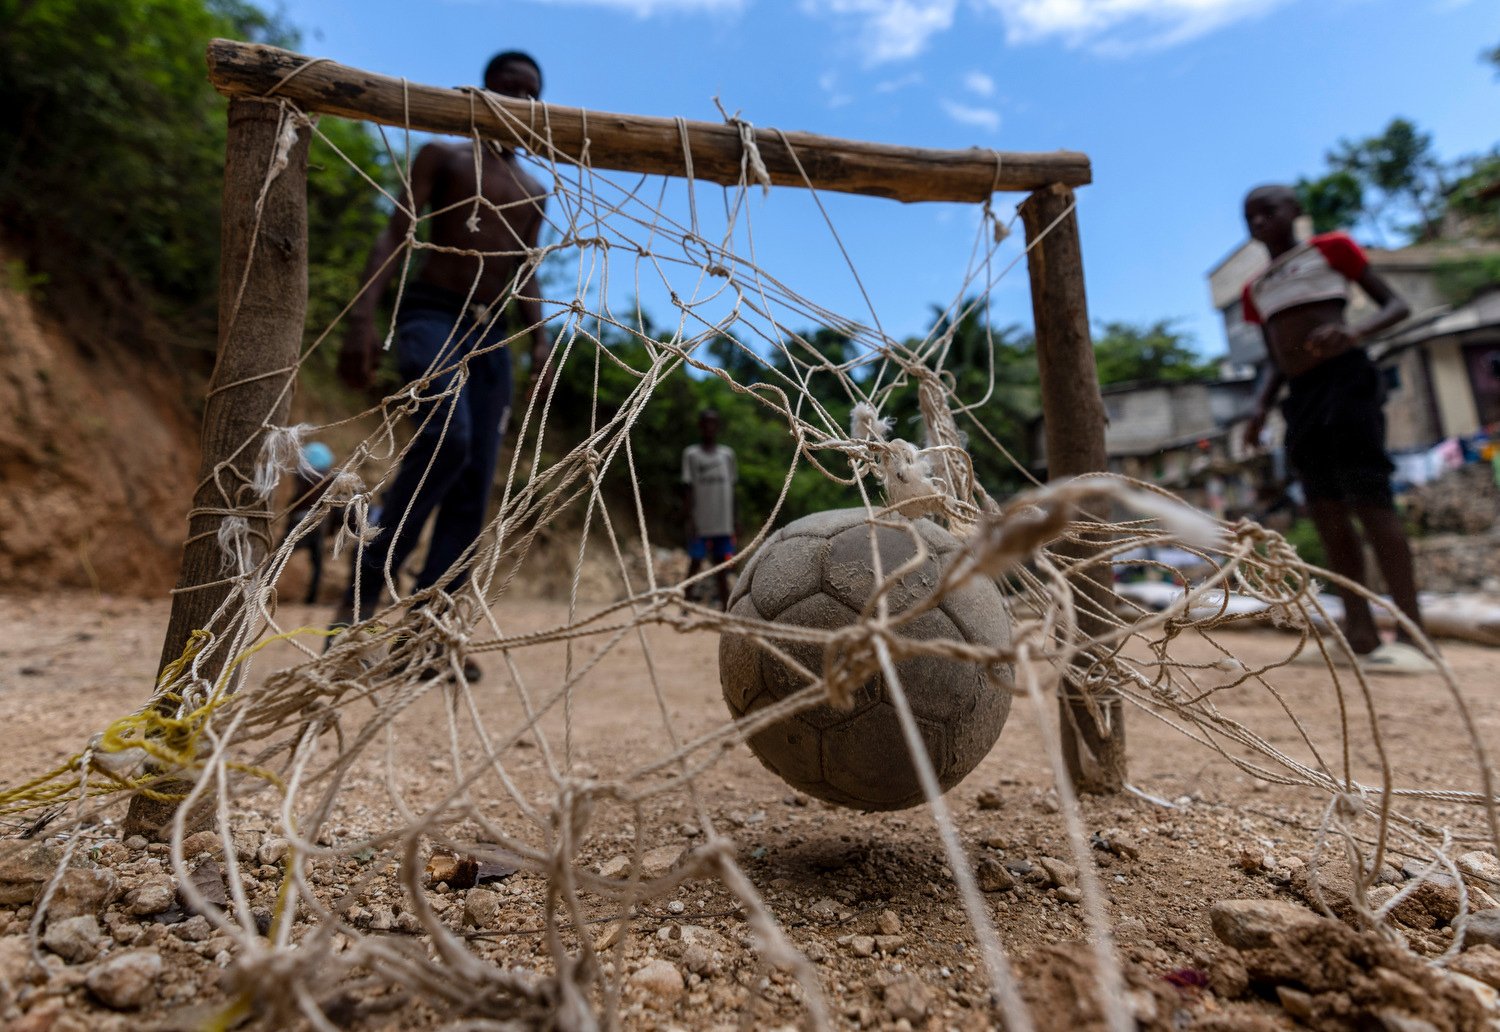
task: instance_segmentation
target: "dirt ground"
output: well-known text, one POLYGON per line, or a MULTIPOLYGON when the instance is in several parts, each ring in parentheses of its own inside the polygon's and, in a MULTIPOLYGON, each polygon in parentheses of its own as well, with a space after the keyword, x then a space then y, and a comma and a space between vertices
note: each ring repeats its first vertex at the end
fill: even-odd
MULTIPOLYGON (((1427 1025, 1380 1024, 1373 1005, 1347 984, 1325 991, 1303 976, 1288 990, 1251 951, 1237 957, 1210 925, 1213 904, 1246 898, 1298 902, 1327 796, 1259 781, 1144 711, 1129 716, 1130 778, 1139 793, 1084 799, 1083 812, 1139 1025, 1145 1028, 1470 1028, 1457 1012, 1418 1014, 1427 1025)), ((797 796, 737 745, 697 780, 697 801, 735 845, 741 865, 792 940, 814 964, 833 1018, 840 1027, 987 1028, 996 1022, 976 944, 927 811, 861 815, 797 796)), ((1019 698, 997 747, 948 798, 1002 942, 1020 971, 1041 1028, 1102 1028, 1090 1001, 1085 921, 1068 867, 1069 851, 1031 705, 1019 698)), ((147 693, 166 616, 165 604, 81 594, 0 597, 0 784, 14 784, 66 760, 93 733, 140 703, 147 693)), ((619 1005, 626 1027, 800 1026, 807 1019, 794 978, 758 962, 741 910, 717 881, 699 880, 642 907, 619 958, 629 976, 619 1005)), ((569 717, 572 774, 609 779, 668 752, 663 715, 681 741, 723 725, 715 637, 650 628, 655 678, 636 645, 621 644, 579 685, 569 717)), ((114 905, 103 916, 105 953, 152 949, 167 962, 148 1004, 116 1013, 101 1007, 82 966, 51 957, 52 975, 12 994, 8 1004, 28 1029, 194 1027, 224 1005, 232 943, 175 915, 131 914, 114 905)), ((1274 675, 1280 697, 1251 685, 1219 694, 1218 710, 1299 760, 1344 770, 1343 725, 1350 728, 1347 761, 1358 776, 1378 785, 1378 757, 1361 700, 1337 698, 1320 668, 1290 666, 1274 675)), ((1475 789, 1479 769, 1451 699, 1437 680, 1385 678, 1371 684, 1396 787, 1475 789)), ((524 871, 477 890, 432 886, 427 896, 455 929, 471 929, 473 950, 500 965, 547 966, 539 921, 542 880, 524 871)), ((442 692, 419 699, 399 725, 394 768, 408 806, 432 804, 478 752, 467 737, 452 751, 442 692)), ((641 829, 647 846, 679 848, 702 841, 691 795, 677 790, 649 801, 640 812, 596 810, 579 863, 609 870, 631 854, 641 829)), ((349 924, 376 934, 421 940, 388 873, 363 871, 358 857, 316 863, 312 880, 345 900, 349 924)), ((1445 649, 1485 745, 1500 748, 1499 650, 1452 644, 1445 649)), ((378 756, 358 766, 326 829, 329 842, 352 841, 388 826, 392 817, 378 756)), ((235 831, 252 902, 269 908, 279 881, 269 799, 239 815, 235 831)), ((438 1016, 400 994, 375 992, 331 1004, 344 1028, 418 1028, 440 1023, 438 1016)), ((522 795, 541 804, 553 797, 547 764, 567 764, 561 708, 543 720, 548 754, 529 739, 506 754, 522 795)), ((88 861, 114 870, 123 888, 165 876, 159 847, 117 845, 119 833, 103 825, 88 861)), ((479 706, 488 727, 514 727, 519 708, 514 682, 490 653, 479 706)), ((1401 924, 1402 939, 1417 955, 1436 956, 1453 942, 1452 914, 1439 905, 1401 924)), ((1284 657, 1295 639, 1267 630, 1224 633, 1219 642, 1250 666, 1284 657)), ((1477 838, 1453 852, 1485 848, 1480 809, 1413 801, 1405 811, 1477 838)), ((517 674, 538 695, 556 682, 568 660, 559 646, 516 653, 517 674)), ((563 623, 565 604, 531 599, 500 609, 506 634, 563 623)), ((474 791, 508 832, 526 837, 525 822, 497 784, 481 782, 474 791)), ((0 975, 6 974, 3 944, 23 931, 31 907, 0 907, 0 975)), ((261 678, 296 658, 278 645, 258 658, 252 677, 261 678)), ((285 625, 326 621, 326 610, 283 606, 285 625)), ((1188 656, 1207 662, 1217 658, 1209 645, 1183 640, 1188 656)), ((1387 881, 1404 884, 1403 856, 1391 855, 1387 881)), ((614 914, 600 901, 591 914, 603 934, 614 914)), ((576 646, 575 669, 594 654, 596 639, 576 646)), ((1337 888, 1339 864, 1324 857, 1326 875, 1337 888)))

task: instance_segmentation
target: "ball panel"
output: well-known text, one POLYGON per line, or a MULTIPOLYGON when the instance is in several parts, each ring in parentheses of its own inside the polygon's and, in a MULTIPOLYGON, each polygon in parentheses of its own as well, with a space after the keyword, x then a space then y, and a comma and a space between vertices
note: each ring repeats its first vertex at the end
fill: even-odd
POLYGON ((828 539, 852 526, 865 524, 867 516, 866 510, 860 508, 851 508, 826 511, 810 514, 794 521, 777 532, 780 537, 812 536, 828 539))
MULTIPOLYGON (((977 696, 981 686, 981 674, 974 664, 932 655, 912 655, 899 660, 896 665, 901 685, 915 716, 942 724, 954 720, 967 701, 977 696)), ((923 641, 963 641, 958 628, 939 608, 927 612, 900 628, 900 636, 923 641)), ((882 678, 882 698, 890 699, 890 688, 882 678)))
MULTIPOLYGON (((875 589, 876 583, 869 524, 862 522, 841 532, 830 539, 823 571, 823 591, 857 612, 861 610, 875 589)), ((888 594, 889 612, 899 614, 930 594, 936 585, 939 573, 936 559, 930 555, 918 568, 902 576, 888 594)), ((882 580, 917 555, 917 545, 911 534, 894 527, 876 526, 875 533, 881 559, 882 580)))
MULTIPOLYGON (((822 782, 821 757, 819 746, 820 732, 794 715, 747 737, 747 742, 752 751, 765 766, 793 787, 817 796, 822 782)), ((769 693, 762 693, 753 702, 747 716, 774 703, 769 693)))
MULTIPOLYGON (((718 658, 721 686, 725 700, 732 714, 737 717, 744 715, 754 698, 763 692, 764 684, 760 668, 761 649, 747 636, 727 632, 721 635, 718 658)), ((747 594, 742 596, 730 606, 730 614, 741 618, 758 619, 759 615, 751 597, 747 594)))
POLYGON ((931 520, 922 518, 912 521, 912 525, 929 549, 938 556, 945 556, 961 548, 961 543, 948 531, 931 520))
POLYGON ((999 648, 1008 647, 1011 643, 1009 623, 1003 616, 1006 611, 1003 595, 993 581, 980 577, 975 577, 948 593, 942 600, 940 607, 952 620, 963 638, 971 643, 999 648), (1003 618, 996 619, 997 612, 1003 618))
POLYGON ((981 691, 971 699, 966 711, 960 712, 948 726, 951 750, 949 771, 939 777, 945 790, 957 784, 984 760, 996 743, 1008 717, 1012 701, 1011 678, 1007 672, 1006 678, 985 675, 981 682, 981 691))
MULTIPOLYGON (((887 810, 904 808, 921 799, 922 793, 896 711, 887 703, 883 702, 822 733, 823 775, 830 786, 857 800, 867 810, 887 810)), ((918 730, 935 770, 945 771, 949 765, 946 737, 943 727, 933 722, 917 719, 918 730)))
MULTIPOLYGON (((853 624, 856 613, 824 594, 818 593, 787 608, 775 622, 813 628, 830 630, 853 624)), ((763 649, 761 653, 760 677, 769 695, 774 698, 785 698, 812 683, 770 651, 763 649)), ((840 711, 824 704, 802 712, 800 718, 814 727, 827 727, 844 721, 855 711, 874 703, 878 697, 878 683, 873 680, 856 692, 852 711, 840 711)), ((820 643, 782 641, 777 643, 778 647, 817 676, 821 675, 824 662, 824 648, 820 643)))
POLYGON ((763 549, 754 570, 750 591, 757 610, 766 619, 774 619, 792 604, 818 593, 821 588, 821 573, 827 541, 819 537, 795 536, 778 541, 776 548, 763 549))

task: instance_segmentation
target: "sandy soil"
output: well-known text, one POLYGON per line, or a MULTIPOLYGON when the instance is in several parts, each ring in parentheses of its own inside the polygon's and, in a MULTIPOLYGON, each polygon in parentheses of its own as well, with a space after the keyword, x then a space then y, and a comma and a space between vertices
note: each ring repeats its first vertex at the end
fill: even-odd
MULTIPOLYGON (((639 829, 647 847, 701 843, 693 806, 700 805, 735 843, 741 864, 794 942, 813 960, 835 1020, 851 1027, 985 1028, 995 1020, 974 941, 926 810, 867 816, 797 797, 738 745, 698 779, 697 794, 667 792, 640 811, 596 811, 580 862, 605 866, 631 853, 639 829)), ((1103 881, 1143 1027, 1291 1028, 1283 998, 1224 975, 1226 950, 1210 929, 1209 906, 1224 899, 1297 897, 1296 869, 1309 857, 1326 798, 1309 790, 1266 785, 1158 719, 1136 711, 1130 717, 1130 777, 1136 787, 1170 806, 1132 795, 1084 800, 1085 831, 1099 837, 1091 854, 1103 881)), ((67 759, 95 731, 141 702, 150 681, 166 612, 163 604, 77 594, 0 598, 0 783, 12 784, 67 759)), ((1043 1028, 1094 1027, 1083 980, 1058 976, 1087 963, 1066 945, 1087 940, 1082 910, 1040 860, 1070 857, 1032 709, 1019 699, 999 743, 982 765, 948 796, 971 862, 1008 887, 984 894, 1002 941, 1025 975, 1043 1028)), ((569 739, 560 707, 542 722, 549 755, 528 740, 509 754, 522 794, 541 803, 551 795, 547 764, 572 765, 573 774, 609 779, 668 751, 664 721, 682 741, 710 732, 727 719, 717 682, 715 638, 648 629, 655 676, 628 641, 605 658, 574 695, 569 739)), ((627 972, 664 959, 685 981, 661 995, 638 979, 619 1002, 628 1027, 797 1024, 805 1015, 794 980, 757 963, 742 914, 717 882, 698 881, 644 906, 623 950, 627 972)), ((1379 761, 1362 701, 1337 698, 1318 667, 1277 671, 1280 700, 1262 687, 1242 687, 1216 696, 1219 710, 1305 763, 1320 755, 1331 769, 1378 782, 1379 761)), ((1398 786, 1476 788, 1478 767, 1454 705, 1437 681, 1388 678, 1371 682, 1384 743, 1398 786)), ((126 916, 104 922, 118 947, 155 948, 172 961, 150 1015, 164 1027, 188 1027, 224 1001, 220 969, 233 953, 222 936, 187 942, 167 924, 126 916)), ((433 803, 477 750, 463 734, 455 757, 441 693, 429 693, 401 720, 395 767, 409 805, 433 803)), ((546 964, 538 923, 541 880, 523 872, 488 888, 496 894, 473 948, 498 964, 546 964)), ((1444 651, 1467 695, 1477 732, 1492 749, 1500 743, 1495 650, 1452 644, 1444 651)), ((358 768, 328 827, 332 842, 346 841, 388 825, 391 808, 376 758, 358 768)), ((138 1016, 100 1010, 75 979, 32 997, 30 1009, 52 1021, 87 1016, 86 1027, 141 1027, 138 1016)), ((401 997, 376 995, 345 1002, 340 1020, 350 1028, 426 1027, 435 1016, 401 997)), ((362 878, 350 922, 397 937, 412 930, 379 926, 402 905, 387 876, 362 878)), ((520 709, 514 683, 491 654, 479 706, 488 727, 513 727, 520 709)), ((1275 662, 1294 640, 1272 631, 1224 633, 1219 642, 1249 665, 1275 662)), ((556 682, 568 658, 556 647, 517 653, 517 674, 534 693, 556 682)), ((94 852, 126 882, 161 872, 160 854, 112 846, 94 852)), ((562 623, 563 604, 529 600, 500 610, 507 633, 562 623)), ((1453 941, 1450 922, 1437 917, 1402 930, 1416 953, 1436 955, 1453 941)), ((1479 834, 1480 811, 1418 801, 1407 811, 1479 834)), ((249 812, 236 829, 250 858, 274 835, 266 814, 249 812)), ((525 824, 494 783, 475 786, 507 830, 524 836, 525 824)), ((454 927, 464 927, 469 894, 440 885, 428 893, 454 927)), ((266 906, 276 890, 276 865, 250 863, 246 886, 266 906)), ((355 882, 360 861, 323 862, 331 891, 355 882)), ((294 659, 291 649, 277 645, 258 660, 258 678, 294 659)), ((30 907, 0 908, 0 935, 19 933, 30 907)), ((325 620, 325 611, 283 607, 287 625, 325 620)), ((1210 663, 1216 656, 1207 644, 1183 641, 1187 655, 1210 663)), ((587 640, 576 647, 575 668, 598 646, 587 640)), ((612 914, 601 902, 590 914, 604 923, 612 914)))

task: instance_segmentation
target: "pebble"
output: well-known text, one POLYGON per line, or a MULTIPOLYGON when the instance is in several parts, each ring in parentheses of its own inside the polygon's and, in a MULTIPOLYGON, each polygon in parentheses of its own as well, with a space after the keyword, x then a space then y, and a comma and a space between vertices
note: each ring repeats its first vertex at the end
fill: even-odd
POLYGON ((857 957, 869 957, 873 955, 876 943, 874 937, 867 935, 855 935, 848 941, 851 952, 857 957))
POLYGON ((1056 889, 1056 894, 1058 899, 1071 904, 1077 904, 1081 902, 1083 898, 1083 893, 1079 888, 1072 886, 1061 886, 1056 889))
MULTIPOLYGON (((97 869, 83 869, 75 868, 65 871, 48 905, 48 921, 57 920, 79 916, 101 914, 119 892, 119 880, 112 871, 97 869)), ((44 886, 37 891, 37 904, 45 890, 44 886)))
POLYGON ((706 977, 712 974, 715 967, 712 954, 708 947, 699 941, 689 945, 683 952, 682 961, 683 965, 688 971, 701 977, 706 977))
POLYGON ((1215 903, 1210 910, 1210 919, 1215 935, 1225 944, 1241 950, 1271 946, 1279 933, 1295 927, 1319 923, 1326 920, 1305 907, 1287 902, 1267 900, 1228 900, 1215 903))
POLYGON ((289 851, 290 845, 285 838, 271 838, 261 845, 257 853, 257 859, 261 865, 270 866, 275 866, 280 864, 289 851))
POLYGON ((467 891, 464 904, 463 920, 466 925, 481 928, 494 927, 498 922, 502 904, 502 898, 498 893, 484 888, 474 888, 467 891))
POLYGON ((62 850, 45 843, 22 840, 0 841, 0 905, 18 905, 31 903, 41 885, 51 878, 62 858, 62 850))
POLYGON ((127 913, 135 915, 152 915, 161 913, 169 909, 174 903, 176 895, 171 876, 163 875, 147 875, 139 881, 126 893, 124 906, 127 913))
POLYGON ((983 857, 976 866, 976 877, 979 888, 984 892, 997 892, 1012 889, 1015 884, 1014 878, 1006 866, 994 858, 983 857))
POLYGON ((685 912, 685 906, 681 900, 671 900, 667 905, 668 911, 675 915, 679 915, 685 912))
POLYGON ((211 927, 206 917, 199 914, 173 927, 172 931, 178 938, 188 942, 199 942, 206 941, 211 933, 211 927))
POLYGON ((1001 810, 1005 805, 1005 799, 998 789, 984 789, 978 795, 976 800, 979 810, 1001 810))
POLYGON ((884 935, 899 935, 902 930, 902 923, 900 917, 893 910, 887 909, 878 914, 876 922, 880 933, 884 935))
POLYGON ((616 879, 625 877, 629 872, 631 863, 630 858, 622 855, 600 863, 597 868, 597 873, 606 878, 616 879))
POLYGON ((671 962, 661 959, 657 959, 649 962, 630 976, 629 983, 666 1003, 672 1003, 682 996, 685 989, 685 984, 682 974, 671 962))
POLYGON ((657 878, 669 872, 682 856, 683 851, 680 846, 672 845, 666 845, 646 851, 642 857, 642 870, 645 877, 650 878, 657 878))
POLYGON ((1073 887, 1077 885, 1078 877, 1077 869, 1072 865, 1059 859, 1050 857, 1041 857, 1040 864, 1047 877, 1049 885, 1059 887, 1073 887))
POLYGON ((116 955, 96 966, 89 972, 86 982, 88 990, 103 1004, 116 1010, 134 1010, 154 1000, 157 982, 161 977, 163 965, 160 955, 155 950, 137 950, 116 955))
POLYGON ((884 996, 886 1007, 892 1019, 899 1021, 904 1020, 914 1024, 923 1020, 931 1006, 930 993, 924 984, 910 973, 902 973, 884 988, 884 996))
POLYGON ((875 947, 881 952, 889 955, 905 945, 905 937, 901 935, 887 935, 883 934, 874 936, 875 947))
POLYGON ((1479 946, 1500 947, 1500 908, 1490 908, 1470 913, 1466 927, 1465 948, 1479 946))
POLYGON ((202 854, 206 853, 217 859, 223 859, 223 844, 221 836, 216 831, 206 830, 197 832, 186 837, 183 841, 183 856, 188 859, 192 859, 202 854))
POLYGON ((97 956, 104 936, 96 918, 91 915, 81 915, 61 920, 49 919, 42 941, 46 948, 70 963, 86 962, 97 956))
POLYGON ((1450 963, 1449 970, 1461 973, 1500 990, 1500 951, 1488 944, 1473 945, 1466 943, 1466 950, 1450 963))

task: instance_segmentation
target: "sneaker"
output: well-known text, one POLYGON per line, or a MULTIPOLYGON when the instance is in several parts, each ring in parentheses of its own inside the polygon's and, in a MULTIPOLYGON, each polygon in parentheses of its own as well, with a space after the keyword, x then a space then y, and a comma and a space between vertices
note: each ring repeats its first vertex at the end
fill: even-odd
POLYGON ((1361 668, 1367 673, 1387 673, 1401 675, 1413 675, 1434 674, 1438 672, 1438 666, 1432 659, 1416 647, 1407 643, 1398 641, 1382 644, 1371 652, 1359 658, 1361 668))

